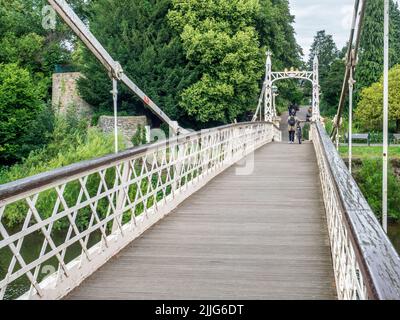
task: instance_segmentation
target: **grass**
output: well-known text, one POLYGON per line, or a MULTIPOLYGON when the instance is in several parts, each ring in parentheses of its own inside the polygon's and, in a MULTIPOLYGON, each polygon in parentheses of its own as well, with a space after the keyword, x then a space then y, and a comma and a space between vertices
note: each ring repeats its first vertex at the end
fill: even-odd
MULTIPOLYGON (((354 146, 353 149, 353 157, 356 158, 364 160, 365 159, 373 159, 382 158, 383 148, 382 146, 354 146)), ((400 147, 396 146, 391 146, 393 147, 389 147, 389 158, 394 159, 400 159, 400 147)), ((347 146, 342 146, 339 150, 342 158, 346 158, 348 157, 348 153, 349 151, 347 146)))

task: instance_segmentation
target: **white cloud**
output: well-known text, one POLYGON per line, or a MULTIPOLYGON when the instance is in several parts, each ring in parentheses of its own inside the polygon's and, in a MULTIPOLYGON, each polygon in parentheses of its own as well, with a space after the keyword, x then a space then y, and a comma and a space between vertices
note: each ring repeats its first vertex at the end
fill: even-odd
POLYGON ((340 49, 346 44, 349 34, 351 26, 354 4, 354 0, 290 0, 291 12, 295 17, 295 28, 299 45, 301 45, 305 54, 305 60, 308 60, 309 50, 317 31, 322 30, 326 30, 327 33, 332 35, 339 49, 340 49))
POLYGON ((321 7, 321 5, 310 5, 312 6, 302 7, 296 7, 292 10, 292 14, 296 16, 296 18, 305 18, 312 17, 315 13, 319 11, 321 7))
MULTIPOLYGON (((348 40, 352 21, 355 0, 290 0, 291 14, 295 15, 295 29, 297 34, 296 37, 305 54, 305 60, 308 60, 309 50, 314 38, 318 30, 326 30, 327 33, 332 35, 339 49, 340 49, 345 45, 348 40)), ((398 4, 400 4, 400 0, 396 0, 398 4)))
POLYGON ((341 23, 343 29, 348 30, 351 28, 353 19, 354 6, 350 5, 346 5, 341 8, 341 12, 343 16, 341 23))

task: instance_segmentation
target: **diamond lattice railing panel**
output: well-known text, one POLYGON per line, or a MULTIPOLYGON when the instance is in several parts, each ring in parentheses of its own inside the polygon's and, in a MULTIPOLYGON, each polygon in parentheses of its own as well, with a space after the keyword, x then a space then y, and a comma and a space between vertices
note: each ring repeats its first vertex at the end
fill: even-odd
POLYGON ((0 299, 15 299, 24 294, 24 298, 37 297, 46 298, 46 287, 47 283, 57 286, 65 283, 65 290, 70 290, 68 280, 75 267, 84 268, 89 266, 91 271, 101 266, 93 264, 97 255, 114 254, 105 250, 114 246, 118 238, 121 242, 150 218, 156 216, 166 206, 177 201, 180 194, 193 192, 192 188, 203 179, 210 179, 222 169, 263 144, 270 142, 279 130, 269 123, 250 123, 205 131, 149 148, 147 152, 135 153, 130 157, 100 165, 97 170, 92 168, 70 177, 64 177, 47 185, 35 186, 31 191, 0 201, 0 299))
POLYGON ((332 259, 336 283, 338 298, 347 300, 352 299, 368 299, 367 289, 356 257, 352 241, 348 229, 347 224, 344 220, 344 215, 341 203, 336 190, 334 181, 329 166, 329 160, 326 158, 318 132, 314 129, 311 133, 317 156, 318 165, 320 169, 320 175, 327 218, 327 222, 331 246, 332 259))

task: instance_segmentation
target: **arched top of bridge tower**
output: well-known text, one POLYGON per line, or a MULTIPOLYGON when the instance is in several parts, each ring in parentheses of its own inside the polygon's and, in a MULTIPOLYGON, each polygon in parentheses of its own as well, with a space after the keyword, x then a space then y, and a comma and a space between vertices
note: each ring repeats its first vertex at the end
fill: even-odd
POLYGON ((266 53, 267 59, 267 64, 271 65, 272 63, 272 58, 271 60, 272 54, 273 53, 269 50, 268 49, 266 53))

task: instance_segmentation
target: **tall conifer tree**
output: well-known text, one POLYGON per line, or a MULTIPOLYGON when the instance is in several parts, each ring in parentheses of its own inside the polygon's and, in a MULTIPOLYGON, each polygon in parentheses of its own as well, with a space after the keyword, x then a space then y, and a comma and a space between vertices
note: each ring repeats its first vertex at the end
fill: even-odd
MULTIPOLYGON (((186 61, 178 34, 169 27, 167 19, 167 14, 170 7, 170 0, 123 0, 117 1, 99 0, 92 3, 90 7, 90 26, 92 31, 114 58, 120 62, 126 72, 139 87, 147 93, 171 118, 182 121, 183 112, 176 106, 180 93, 191 81, 193 74, 189 71, 191 67, 186 61)), ((112 111, 111 81, 109 77, 92 54, 85 50, 84 57, 85 64, 84 71, 86 78, 81 80, 79 84, 80 91, 84 98, 101 112, 112 111)), ((145 110, 144 104, 129 91, 125 86, 120 86, 119 110, 128 114, 143 114, 145 110)))
MULTIPOLYGON (((360 46, 359 61, 356 73, 356 86, 358 93, 360 89, 367 87, 379 80, 383 72, 383 36, 384 4, 384 0, 376 0, 372 1, 368 1, 367 4, 365 17, 360 46)), ((390 27, 390 66, 400 63, 400 42, 399 38, 400 32, 400 13, 397 5, 391 0, 390 3, 390 16, 391 20, 390 27)))
MULTIPOLYGON (((244 119, 250 110, 254 112, 264 71, 265 51, 269 47, 274 53, 274 66, 280 68, 301 65, 301 50, 295 40, 288 0, 206 0, 202 1, 144 0, 126 0, 116 1, 98 0, 93 2, 89 9, 91 30, 124 68, 126 73, 172 118, 195 129, 244 119)), ((80 90, 86 100, 101 111, 112 112, 112 98, 110 94, 111 81, 97 61, 87 51, 84 55, 86 79, 80 81, 80 90)), ((134 114, 144 114, 143 103, 136 99, 125 87, 120 88, 119 110, 134 114)), ((293 90, 287 90, 287 96, 291 95, 293 90)))

